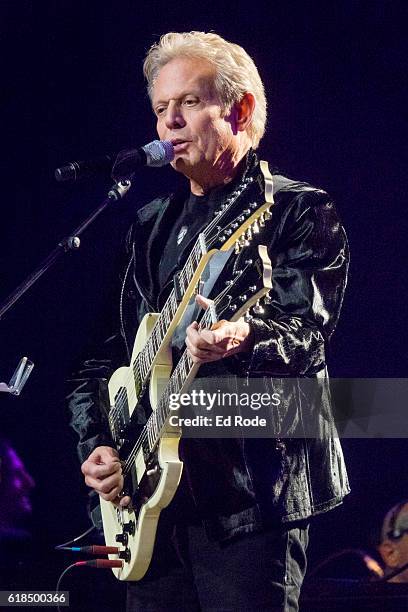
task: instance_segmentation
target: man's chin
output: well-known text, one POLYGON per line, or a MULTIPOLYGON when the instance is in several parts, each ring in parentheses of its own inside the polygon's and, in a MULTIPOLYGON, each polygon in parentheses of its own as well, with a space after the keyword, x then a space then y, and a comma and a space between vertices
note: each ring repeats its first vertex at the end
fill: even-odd
POLYGON ((181 173, 183 174, 188 178, 190 178, 193 168, 188 158, 188 157, 181 156, 177 156, 171 163, 171 165, 176 171, 181 173))

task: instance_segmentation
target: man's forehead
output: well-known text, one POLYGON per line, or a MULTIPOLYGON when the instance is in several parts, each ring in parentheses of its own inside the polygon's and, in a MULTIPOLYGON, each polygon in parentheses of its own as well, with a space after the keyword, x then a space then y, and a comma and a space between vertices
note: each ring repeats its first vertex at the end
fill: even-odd
POLYGON ((200 93, 206 95, 210 95, 214 93, 214 84, 216 73, 215 67, 208 61, 203 58, 189 58, 182 56, 171 60, 160 69, 154 83, 152 93, 152 99, 153 103, 160 100, 164 100, 182 97, 188 93, 200 93))

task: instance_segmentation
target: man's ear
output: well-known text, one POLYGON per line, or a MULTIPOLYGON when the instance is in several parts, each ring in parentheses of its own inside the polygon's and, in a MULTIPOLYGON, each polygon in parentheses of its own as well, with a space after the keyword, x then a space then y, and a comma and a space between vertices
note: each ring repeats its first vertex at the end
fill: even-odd
POLYGON ((393 568, 398 567, 399 559, 399 554, 398 547, 391 542, 386 540, 379 545, 378 550, 384 562, 388 567, 393 568))
POLYGON ((250 123, 251 122, 256 103, 255 98, 253 94, 249 92, 245 93, 240 101, 234 104, 230 116, 233 121, 234 129, 234 133, 241 131, 245 131, 250 123))

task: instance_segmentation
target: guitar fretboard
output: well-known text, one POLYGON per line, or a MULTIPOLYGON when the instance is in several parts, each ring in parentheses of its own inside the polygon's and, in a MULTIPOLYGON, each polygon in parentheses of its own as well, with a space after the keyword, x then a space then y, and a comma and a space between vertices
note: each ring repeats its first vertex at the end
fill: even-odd
MULTIPOLYGON (((142 387, 149 377, 153 362, 160 348, 179 307, 175 289, 173 288, 163 308, 143 349, 136 357, 133 364, 133 371, 137 388, 142 387)), ((204 253, 203 240, 199 238, 196 242, 194 247, 177 279, 181 295, 185 294, 204 253)))

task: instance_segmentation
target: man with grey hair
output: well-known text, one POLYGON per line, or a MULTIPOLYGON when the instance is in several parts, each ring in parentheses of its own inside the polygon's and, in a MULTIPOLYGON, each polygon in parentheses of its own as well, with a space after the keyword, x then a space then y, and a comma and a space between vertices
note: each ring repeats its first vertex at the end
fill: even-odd
MULTIPOLYGON (((254 610, 295 611, 305 571, 309 518, 339 505, 349 489, 339 442, 326 418, 326 427, 313 438, 261 439, 182 439, 179 451, 184 464, 183 479, 171 505, 162 512, 152 561, 146 576, 138 583, 129 583, 128 610, 254 610)), ((197 236, 226 205, 242 211, 255 202, 264 203, 267 179, 254 152, 265 130, 266 103, 263 85, 253 61, 243 49, 213 33, 167 33, 148 52, 144 66, 159 139, 172 141, 176 154, 171 166, 188 179, 189 192, 156 199, 137 211, 127 242, 130 260, 122 290, 123 314, 122 339, 131 347, 137 326, 146 312, 161 309, 172 287, 174 275, 182 269, 197 236)), ((233 321, 222 320, 212 329, 202 329, 193 321, 187 328, 185 344, 203 376, 290 377, 308 376, 317 380, 328 411, 325 347, 337 323, 345 287, 348 263, 348 249, 345 234, 331 200, 323 190, 273 174, 275 201, 272 218, 261 235, 273 264, 273 288, 263 313, 233 321)), ((104 499, 126 506, 131 500, 120 496, 124 485, 121 464, 100 405, 106 403, 106 379, 114 366, 127 361, 123 350, 118 360, 87 362, 70 397, 73 424, 80 435, 79 451, 86 483, 104 499)), ((208 301, 199 295, 196 301, 206 309, 208 301)))

